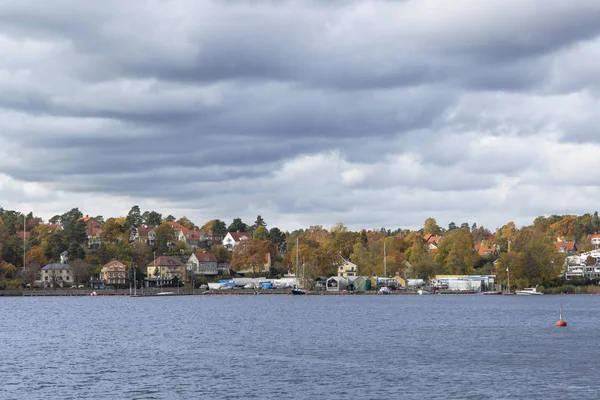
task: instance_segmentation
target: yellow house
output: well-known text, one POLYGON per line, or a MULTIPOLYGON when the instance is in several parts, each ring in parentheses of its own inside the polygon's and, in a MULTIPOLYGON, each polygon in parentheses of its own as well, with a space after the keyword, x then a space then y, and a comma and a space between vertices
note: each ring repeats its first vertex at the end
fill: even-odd
POLYGON ((345 260, 344 261, 343 263, 339 265, 338 270, 338 276, 341 276, 346 278, 351 277, 358 276, 358 269, 357 265, 349 261, 345 260))
POLYGON ((147 265, 147 274, 148 278, 161 278, 170 279, 176 277, 179 279, 184 279, 185 275, 185 265, 177 257, 169 256, 160 256, 147 265))

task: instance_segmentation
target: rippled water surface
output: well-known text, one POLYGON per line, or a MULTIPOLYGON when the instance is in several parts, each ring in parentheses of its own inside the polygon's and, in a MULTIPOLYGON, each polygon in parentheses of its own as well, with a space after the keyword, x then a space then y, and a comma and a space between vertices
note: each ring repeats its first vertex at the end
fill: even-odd
POLYGON ((600 296, 541 296, 537 297, 497 296, 265 296, 196 296, 135 298, 121 297, 76 297, 0 298, 0 399, 340 399, 427 398, 452 399, 548 399, 552 398, 599 399, 600 296), (570 325, 566 328, 555 327, 560 304, 570 325))

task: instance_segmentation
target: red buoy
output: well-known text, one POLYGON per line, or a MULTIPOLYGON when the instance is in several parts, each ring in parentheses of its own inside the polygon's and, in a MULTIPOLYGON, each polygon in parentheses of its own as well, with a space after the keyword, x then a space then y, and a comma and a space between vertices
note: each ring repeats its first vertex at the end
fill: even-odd
POLYGON ((559 318, 560 319, 556 322, 556 326, 561 327, 565 327, 567 326, 567 322, 563 320, 562 315, 562 307, 560 307, 559 318))

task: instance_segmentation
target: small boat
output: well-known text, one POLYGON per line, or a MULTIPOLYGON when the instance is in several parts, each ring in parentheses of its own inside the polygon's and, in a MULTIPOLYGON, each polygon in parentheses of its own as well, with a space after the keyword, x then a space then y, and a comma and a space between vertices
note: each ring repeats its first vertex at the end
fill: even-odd
POLYGON ((538 285, 535 286, 537 287, 525 288, 523 290, 519 290, 515 291, 515 294, 518 295, 540 295, 544 294, 542 292, 538 292, 537 289, 538 285))
POLYGON ((428 290, 424 289, 418 289, 417 293, 420 295, 428 295, 431 293, 428 290))
POLYGON ((296 288, 298 289, 292 289, 291 292, 294 295, 304 295, 308 294, 308 292, 307 290, 296 288))
POLYGON ((379 289, 378 294, 387 295, 387 294, 391 294, 392 292, 390 288, 386 286, 384 286, 379 289))
POLYGON ((169 295, 173 295, 176 293, 172 292, 160 292, 156 294, 160 296, 169 295))

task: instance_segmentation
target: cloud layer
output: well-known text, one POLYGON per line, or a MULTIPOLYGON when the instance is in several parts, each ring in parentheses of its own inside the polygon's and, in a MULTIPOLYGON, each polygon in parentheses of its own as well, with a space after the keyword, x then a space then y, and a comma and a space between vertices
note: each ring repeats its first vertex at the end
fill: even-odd
POLYGON ((488 1, 460 0, 448 3, 431 0, 381 1, 209 1, 175 0, 94 2, 81 0, 28 1, 6 0, 0 3, 0 52, 4 55, 0 73, 0 205, 48 217, 77 206, 88 214, 124 215, 132 205, 187 217, 200 224, 209 219, 241 217, 249 223, 260 213, 271 226, 292 229, 318 224, 330 226, 341 220, 352 228, 420 227, 426 217, 434 217, 442 224, 467 222, 494 228, 512 220, 525 225, 538 215, 593 212, 600 187, 594 159, 600 148, 598 129, 600 74, 600 4, 596 1, 488 1))

